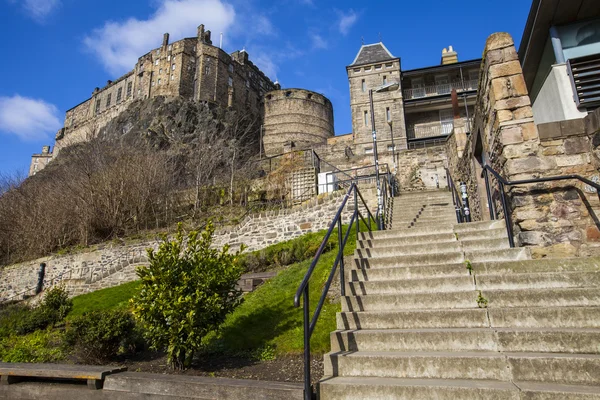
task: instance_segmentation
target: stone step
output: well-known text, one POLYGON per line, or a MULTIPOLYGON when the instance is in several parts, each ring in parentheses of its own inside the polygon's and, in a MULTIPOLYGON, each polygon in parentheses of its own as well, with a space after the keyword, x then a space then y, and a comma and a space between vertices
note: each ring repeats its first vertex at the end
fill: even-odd
POLYGON ((347 277, 348 281, 372 281, 389 280, 408 279, 432 277, 444 277, 465 276, 469 275, 465 262, 461 263, 440 264, 417 266, 400 267, 361 269, 352 268, 347 271, 347 277))
POLYGON ((505 229, 505 225, 503 220, 498 220, 496 221, 492 221, 476 222, 460 224, 440 224, 433 226, 420 227, 415 229, 407 230, 399 229, 395 229, 380 231, 366 232, 362 232, 358 235, 360 239, 379 239, 403 237, 457 232, 460 238, 461 234, 473 232, 484 231, 492 229, 505 229))
POLYGON ((468 291, 472 292, 476 290, 475 282, 473 277, 467 274, 459 277, 434 277, 403 280, 360 281, 356 282, 346 282, 346 294, 353 296, 360 296, 376 294, 398 294, 398 295, 410 293, 430 293, 434 291, 437 293, 463 291, 468 291))
POLYGON ((335 331, 331 333, 332 352, 345 351, 486 351, 519 352, 572 353, 587 354, 600 354, 600 329, 550 329, 546 328, 534 329, 488 328, 473 328, 471 329, 396 329, 344 331, 335 331))
POLYGON ((408 255, 427 254, 446 254, 452 252, 486 250, 492 250, 509 249, 509 244, 507 238, 499 238, 495 239, 483 239, 475 240, 436 242, 398 245, 389 243, 368 248, 357 248, 354 253, 356 258, 365 258, 391 256, 403 257, 408 255))
POLYGON ((398 267, 439 264, 444 262, 451 263, 458 263, 466 261, 474 262, 487 261, 508 261, 528 259, 530 258, 529 248, 508 248, 497 250, 484 250, 468 251, 464 253, 461 251, 454 251, 441 254, 437 253, 427 254, 416 254, 403 256, 379 255, 382 251, 376 249, 369 253, 369 249, 361 249, 356 251, 360 256, 356 257, 354 262, 355 268, 381 268, 398 267))
POLYGON ((600 385, 600 356, 593 354, 536 353, 460 352, 382 352, 361 351, 329 353, 324 359, 324 367, 325 375, 346 376, 406 378, 463 379, 510 381, 516 380, 578 385, 600 385))
POLYGON ((540 273, 503 275, 482 275, 472 276, 465 273, 460 276, 433 276, 421 278, 402 279, 362 280, 346 282, 346 294, 354 296, 363 295, 382 294, 430 293, 434 291, 438 293, 469 291, 481 291, 485 295, 490 294, 492 300, 499 294, 499 302, 503 301, 502 296, 506 290, 540 290, 584 288, 600 288, 600 272, 568 272, 550 273, 540 273))
POLYGON ((369 248, 380 247, 399 246, 413 244, 419 244, 442 243, 455 242, 458 240, 468 241, 482 239, 503 239, 507 240, 506 230, 504 228, 463 233, 459 236, 453 232, 425 234, 426 235, 391 237, 379 239, 358 239, 357 248, 369 248))
MULTIPOLYGON (((478 308, 448 309, 426 309, 380 311, 356 311, 350 312, 344 311, 336 315, 337 330, 362 329, 406 329, 481 328, 600 328, 600 306, 594 307, 539 307, 529 308, 525 307, 517 308, 482 309, 478 308)), ((354 309, 359 310, 359 306, 354 309)))
MULTIPOLYGON (((410 293, 391 294, 391 293, 365 295, 357 296, 345 296, 341 298, 342 311, 382 311, 398 309, 402 310, 421 309, 454 309, 476 307, 480 291, 463 289, 463 291, 450 291, 437 293, 429 291, 410 293)), ((586 288, 519 289, 515 290, 489 290, 481 291, 481 296, 488 301, 487 308, 538 307, 590 307, 600 306, 600 291, 597 287, 586 288)), ((370 282, 360 282, 365 284, 370 282)))
POLYGON ((509 382, 476 380, 410 379, 367 377, 325 377, 319 384, 319 398, 323 400, 335 399, 340 400, 379 400, 383 399, 406 400, 479 400, 483 399, 490 400, 600 400, 600 386, 569 385, 529 382, 509 382))
POLYGON ((474 273, 478 275, 497 275, 519 273, 551 272, 572 271, 600 271, 600 258, 576 258, 572 259, 549 259, 527 260, 520 260, 508 262, 477 262, 471 263, 472 268, 474 273))

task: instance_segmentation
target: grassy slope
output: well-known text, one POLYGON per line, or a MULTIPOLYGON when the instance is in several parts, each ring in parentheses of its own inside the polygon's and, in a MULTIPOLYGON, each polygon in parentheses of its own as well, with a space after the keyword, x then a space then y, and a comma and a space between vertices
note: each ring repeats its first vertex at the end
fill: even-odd
MULTIPOLYGON (((268 346, 274 347, 277 354, 290 354, 303 352, 303 325, 302 308, 293 308, 293 298, 312 260, 312 258, 289 266, 254 292, 246 295, 244 303, 228 316, 219 333, 211 334, 206 342, 210 348, 234 352, 260 349, 268 346)), ((75 297, 73 309, 67 318, 76 316, 92 310, 126 308, 129 300, 139 289, 139 282, 133 282, 75 297)), ((335 316, 340 309, 340 305, 326 301, 311 340, 311 350, 316 353, 323 353, 329 351, 329 333, 336 329, 335 316)), ((336 256, 336 251, 330 251, 322 256, 310 282, 311 315, 316 306, 336 256)), ((355 247, 355 233, 353 228, 344 254, 352 254, 355 247)), ((337 229, 331 237, 337 238, 337 229)), ((301 237, 293 240, 307 240, 301 237)), ((319 236, 323 237, 324 231, 319 236)))

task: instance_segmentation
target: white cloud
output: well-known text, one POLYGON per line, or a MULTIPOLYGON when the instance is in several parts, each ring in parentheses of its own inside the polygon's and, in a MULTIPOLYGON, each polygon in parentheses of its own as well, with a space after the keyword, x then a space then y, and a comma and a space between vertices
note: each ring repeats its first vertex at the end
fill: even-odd
MULTIPOLYGON (((43 22, 48 15, 53 11, 60 6, 61 2, 60 0, 24 0, 20 2, 22 8, 30 17, 39 22, 43 22)), ((15 3, 19 0, 8 0, 12 3, 15 3)))
POLYGON ((113 74, 120 74, 132 69, 140 56, 159 46, 162 40, 162 34, 166 32, 170 33, 172 41, 187 37, 196 36, 198 23, 204 23, 207 29, 213 31, 213 42, 218 43, 218 34, 227 30, 233 23, 235 19, 235 12, 233 6, 219 0, 160 0, 158 8, 154 14, 147 19, 143 20, 132 18, 122 22, 109 21, 101 28, 95 30, 84 39, 84 45, 99 58, 109 72, 113 74))
POLYGON ((349 10, 347 13, 339 12, 339 17, 338 26, 339 30, 343 35, 347 35, 353 25, 357 22, 358 18, 358 14, 352 10, 349 10))
POLYGON ((59 119, 59 111, 55 106, 42 100, 29 98, 16 95, 12 97, 0 97, 0 132, 8 134, 13 134, 25 140, 34 140, 47 138, 49 134, 54 133, 63 126, 59 119))
POLYGON ((327 42, 321 35, 313 33, 312 35, 311 33, 312 47, 315 49, 325 49, 329 46, 327 42))

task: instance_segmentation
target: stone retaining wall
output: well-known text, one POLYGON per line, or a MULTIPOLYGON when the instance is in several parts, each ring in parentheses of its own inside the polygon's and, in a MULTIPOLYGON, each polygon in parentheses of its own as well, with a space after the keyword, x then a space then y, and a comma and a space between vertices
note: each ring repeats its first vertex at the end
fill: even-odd
MULTIPOLYGON (((27 289, 31 289, 27 294, 31 293, 37 282, 38 271, 40 263, 46 263, 45 288, 59 282, 64 283, 72 296, 114 286, 137 279, 135 267, 146 262, 146 249, 158 247, 158 241, 147 241, 130 245, 101 245, 93 251, 61 256, 55 255, 9 266, 0 269, 0 302, 13 297, 27 289)), ((248 251, 259 250, 273 244, 292 239, 307 233, 319 231, 328 227, 345 194, 345 190, 322 195, 293 208, 275 211, 270 211, 247 216, 238 226, 216 230, 213 244, 218 247, 228 243, 235 249, 244 243, 248 251)), ((360 189, 373 212, 376 207, 376 199, 374 189, 360 189)), ((343 220, 348 222, 353 212, 353 205, 351 200, 343 213, 343 220)))

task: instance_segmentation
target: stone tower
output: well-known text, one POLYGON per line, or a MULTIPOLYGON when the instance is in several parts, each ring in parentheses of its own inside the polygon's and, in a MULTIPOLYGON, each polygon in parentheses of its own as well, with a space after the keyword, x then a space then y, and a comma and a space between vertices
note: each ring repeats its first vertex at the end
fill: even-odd
POLYGON ((406 149, 407 145, 401 84, 400 65, 400 59, 391 54, 382 42, 373 44, 363 45, 351 65, 347 66, 347 71, 350 88, 350 98, 354 139, 356 144, 364 143, 365 150, 369 151, 369 144, 372 140, 372 131, 369 98, 369 90, 374 90, 390 83, 398 83, 398 87, 392 90, 373 94, 375 125, 380 146, 387 146, 393 132, 396 149, 406 149))

